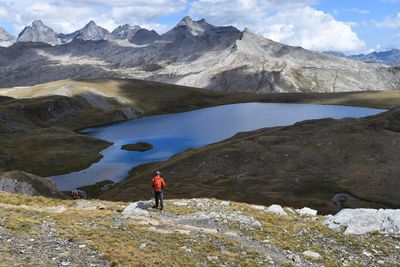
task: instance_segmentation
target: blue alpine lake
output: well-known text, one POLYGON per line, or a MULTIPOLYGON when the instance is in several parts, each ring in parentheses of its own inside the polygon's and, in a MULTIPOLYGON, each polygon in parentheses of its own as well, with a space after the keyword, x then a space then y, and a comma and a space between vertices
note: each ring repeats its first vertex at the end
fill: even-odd
POLYGON ((88 169, 52 177, 60 190, 71 190, 77 187, 96 183, 107 179, 117 182, 124 178, 133 167, 146 163, 166 160, 178 153, 191 148, 197 148, 229 138, 239 132, 250 131, 266 127, 270 127, 290 125, 299 121, 311 119, 328 118, 360 117, 374 115, 385 110, 377 109, 327 105, 301 104, 249 103, 220 106, 173 114, 153 116, 82 130, 81 133, 115 143, 100 153, 104 156, 99 162, 92 164, 88 169), (122 145, 135 143, 142 141, 150 143, 154 146, 151 150, 145 152, 127 151, 121 149, 122 145))

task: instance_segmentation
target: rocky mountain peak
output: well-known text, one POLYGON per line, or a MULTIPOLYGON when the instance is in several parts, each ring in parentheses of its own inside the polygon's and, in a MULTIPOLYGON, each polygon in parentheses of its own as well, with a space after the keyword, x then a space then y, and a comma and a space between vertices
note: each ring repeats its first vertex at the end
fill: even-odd
POLYGON ((17 41, 20 42, 42 42, 54 45, 58 44, 58 40, 57 35, 54 31, 54 30, 47 26, 40 20, 36 20, 32 22, 30 26, 25 27, 21 33, 19 35, 17 41))
POLYGON ((400 63, 400 50, 398 49, 390 49, 392 50, 384 51, 374 51, 370 53, 366 54, 348 55, 346 55, 340 52, 335 51, 331 51, 323 52, 326 54, 337 57, 347 58, 351 59, 368 63, 380 63, 388 65, 394 65, 392 66, 399 65, 400 63))
POLYGON ((40 20, 34 20, 31 25, 34 27, 46 27, 46 25, 40 20))
POLYGON ((132 25, 134 26, 127 24, 119 26, 111 32, 111 36, 115 39, 123 39, 121 40, 127 39, 131 39, 141 28, 141 27, 137 25, 132 25))
POLYGON ((15 39, 15 37, 7 32, 4 28, 0 27, 0 45, 1 47, 2 43, 12 43, 15 39))
POLYGON ((250 34, 254 34, 249 28, 245 27, 243 31, 243 33, 250 34))
POLYGON ((64 35, 62 36, 63 42, 63 43, 67 43, 75 39, 87 41, 93 41, 106 40, 109 38, 110 34, 107 30, 99 26, 93 21, 92 20, 87 24, 82 28, 82 29, 70 34, 64 35))
POLYGON ((83 29, 94 28, 98 27, 96 23, 92 20, 87 24, 85 25, 83 29))
POLYGON ((97 25, 94 21, 90 21, 80 32, 81 32, 81 39, 86 40, 105 40, 108 38, 109 34, 109 32, 105 29, 97 25))
POLYGON ((244 42, 248 42, 257 43, 266 41, 268 39, 266 39, 261 36, 260 36, 253 32, 248 28, 244 28, 244 29, 241 33, 240 37, 238 41, 244 42))
POLYGON ((199 36, 204 34, 213 27, 213 26, 209 24, 203 19, 196 21, 194 21, 191 17, 187 16, 186 16, 177 24, 178 25, 172 29, 175 30, 184 30, 195 36, 199 36))
POLYGON ((180 25, 186 25, 194 22, 192 18, 190 16, 186 16, 177 24, 180 25))

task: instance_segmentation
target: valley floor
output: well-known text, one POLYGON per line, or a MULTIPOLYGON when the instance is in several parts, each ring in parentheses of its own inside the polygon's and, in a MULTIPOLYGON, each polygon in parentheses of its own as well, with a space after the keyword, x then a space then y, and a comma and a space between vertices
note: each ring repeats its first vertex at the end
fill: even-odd
MULTIPOLYGON (((280 129, 267 129, 248 133, 231 140, 196 151, 177 156, 163 165, 166 169, 176 171, 171 182, 170 194, 176 198, 193 197, 215 197, 237 201, 251 201, 258 204, 281 203, 290 206, 311 206, 322 212, 332 212, 336 209, 330 200, 337 193, 347 193, 367 203, 370 208, 376 203, 382 207, 398 207, 397 174, 400 170, 398 166, 398 112, 393 111, 375 119, 335 121, 331 120, 302 123, 280 129), (195 170, 203 162, 210 168, 214 166, 213 173, 197 173, 201 179, 195 179, 190 183, 178 183, 176 179, 188 178, 187 169, 195 170), (297 187, 288 186, 283 182, 289 176, 297 187), (237 185, 239 194, 232 194, 232 183, 237 185), (268 173, 271 182, 266 183, 264 173, 268 173), (174 161, 179 162, 174 165, 164 166, 174 161), (264 184, 271 186, 266 192, 264 184), (384 176, 387 182, 379 182, 384 176), (248 195, 243 188, 253 193, 248 195), (241 173, 246 175, 237 179, 241 173), (331 171, 327 172, 328 165, 331 171)), ((57 175, 83 169, 102 158, 99 152, 111 143, 75 133, 78 129, 151 115, 179 112, 226 104, 250 102, 301 103, 346 105, 391 109, 400 105, 400 91, 351 92, 343 93, 300 93, 260 94, 219 92, 139 80, 105 79, 87 80, 64 80, 23 88, 0 89, 0 172, 19 170, 43 176, 57 175)), ((148 184, 137 178, 153 170, 148 166, 141 166, 130 173, 130 178, 100 196, 109 200, 121 200, 128 201, 148 198, 146 191, 148 184)))
MULTIPOLYGON (((302 215, 290 208, 285 208, 286 216, 266 212, 265 207, 210 199, 167 200, 165 214, 152 210, 129 214, 121 213, 128 203, 117 202, 76 200, 58 200, 39 197, 33 197, 4 193, 0 193, 0 266, 172 266, 341 266, 397 266, 400 261, 400 236, 374 233, 369 235, 353 236, 333 232, 323 225, 324 217, 302 215)), ((148 201, 140 205, 152 205, 148 201)))
POLYGON ((16 169, 44 176, 57 175, 83 169, 101 158, 100 151, 110 144, 109 143, 75 134, 73 130, 145 116, 178 112, 226 104, 252 102, 299 103, 328 104, 358 106, 377 108, 393 108, 400 105, 400 91, 389 91, 333 93, 298 93, 264 94, 216 92, 207 90, 146 81, 115 79, 94 79, 90 80, 63 80, 22 88, 0 89, 0 163, 0 172, 16 169))

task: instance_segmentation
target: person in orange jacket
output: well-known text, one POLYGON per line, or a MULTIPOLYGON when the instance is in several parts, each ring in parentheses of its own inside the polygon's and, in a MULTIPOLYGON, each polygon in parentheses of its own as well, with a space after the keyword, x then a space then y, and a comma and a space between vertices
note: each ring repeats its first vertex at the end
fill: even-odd
POLYGON ((163 202, 163 190, 166 184, 164 180, 161 176, 161 172, 157 171, 156 171, 151 183, 151 186, 154 190, 155 202, 155 206, 152 207, 154 208, 158 208, 160 202, 160 210, 162 211, 164 207, 163 202))

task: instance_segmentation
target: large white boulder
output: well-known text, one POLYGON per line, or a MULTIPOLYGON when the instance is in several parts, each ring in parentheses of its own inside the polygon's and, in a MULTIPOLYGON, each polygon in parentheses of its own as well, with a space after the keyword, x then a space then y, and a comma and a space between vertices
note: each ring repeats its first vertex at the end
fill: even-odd
POLYGON ((287 214, 284 210, 280 205, 279 205, 274 204, 269 207, 268 207, 266 211, 270 213, 274 213, 281 216, 287 216, 287 214))
POLYGON ((317 214, 317 210, 314 210, 307 207, 303 207, 305 208, 299 209, 298 208, 297 212, 302 215, 312 216, 316 216, 317 214))
POLYGON ((400 234, 400 209, 378 209, 380 210, 372 209, 344 209, 334 216, 328 216, 324 223, 329 228, 334 231, 338 232, 344 230, 344 234, 354 234, 359 235, 373 232, 377 231, 383 233, 393 233, 400 234))
POLYGON ((147 216, 149 215, 148 208, 149 210, 152 206, 152 202, 150 201, 139 201, 130 204, 122 211, 122 215, 138 215, 147 216))

